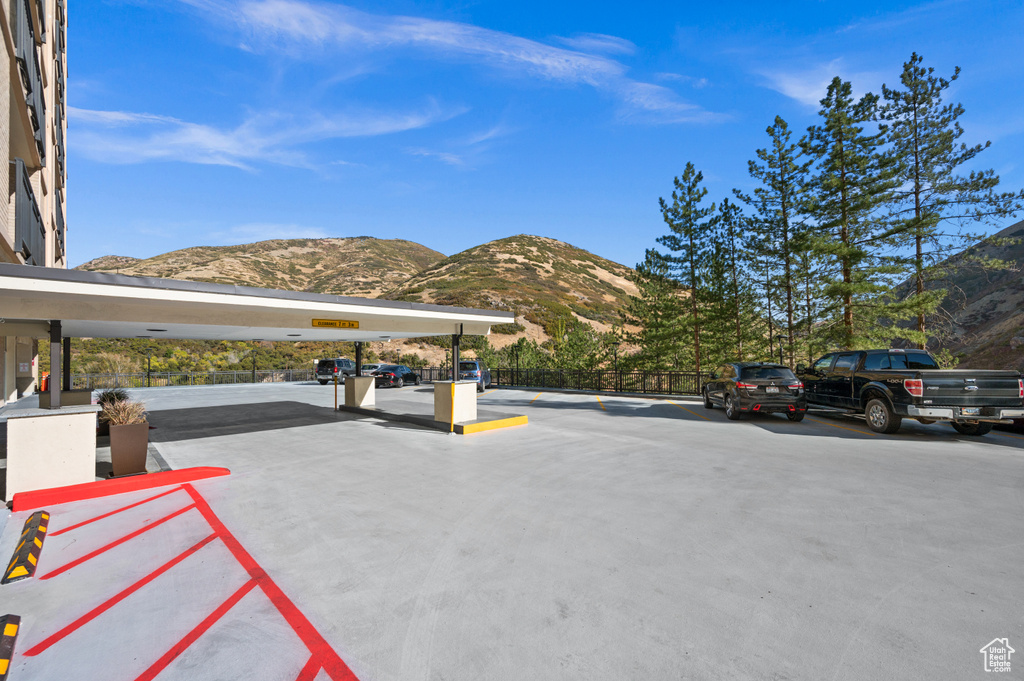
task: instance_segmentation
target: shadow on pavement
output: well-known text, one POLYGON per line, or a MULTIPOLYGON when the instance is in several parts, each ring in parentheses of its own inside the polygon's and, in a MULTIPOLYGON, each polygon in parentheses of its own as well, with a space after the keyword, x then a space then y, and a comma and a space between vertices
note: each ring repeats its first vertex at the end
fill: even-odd
POLYGON ((802 434, 843 439, 872 440, 896 440, 907 439, 933 441, 957 440, 1024 449, 1024 439, 1019 435, 997 431, 981 437, 960 436, 947 424, 924 425, 906 418, 900 431, 893 435, 875 434, 868 429, 862 418, 842 414, 813 412, 801 423, 790 422, 783 414, 747 414, 738 422, 728 421, 721 408, 706 410, 700 402, 672 402, 660 399, 641 403, 631 396, 629 403, 616 402, 616 395, 600 395, 603 403, 598 403, 593 394, 569 394, 574 399, 566 400, 557 399, 564 394, 537 390, 543 395, 534 402, 535 393, 523 398, 501 399, 501 408, 513 407, 556 411, 601 412, 612 418, 663 418, 720 425, 735 428, 747 423, 777 434, 802 434))
POLYGON ((336 412, 330 407, 318 407, 305 402, 279 401, 272 402, 150 411, 150 424, 156 428, 150 431, 150 439, 154 442, 169 442, 317 425, 352 420, 350 415, 336 412))

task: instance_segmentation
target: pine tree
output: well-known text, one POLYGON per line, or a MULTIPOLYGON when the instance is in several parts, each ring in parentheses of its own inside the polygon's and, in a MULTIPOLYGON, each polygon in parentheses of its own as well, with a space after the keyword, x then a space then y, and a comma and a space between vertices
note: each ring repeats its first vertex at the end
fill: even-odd
POLYGON ((623 334, 626 342, 638 346, 641 350, 624 361, 631 366, 650 371, 660 371, 678 367, 678 363, 688 352, 689 347, 681 325, 686 321, 681 288, 669 275, 669 266, 656 251, 648 250, 644 262, 637 265, 631 280, 637 285, 638 295, 630 296, 623 317, 623 324, 639 328, 636 332, 623 334))
POLYGON ((948 80, 934 75, 934 69, 922 67, 923 58, 914 52, 900 75, 901 90, 881 87, 885 103, 880 111, 881 129, 887 135, 893 151, 901 161, 895 211, 904 245, 914 250, 910 266, 914 283, 913 310, 916 315, 916 341, 922 349, 927 343, 926 316, 937 308, 945 294, 942 290, 926 291, 926 279, 939 277, 934 267, 956 251, 961 250, 980 239, 980 235, 963 233, 956 224, 945 227, 945 223, 1010 217, 1024 205, 1024 192, 995 193, 999 180, 992 170, 959 175, 956 171, 989 146, 990 142, 969 146, 956 141, 964 134, 959 122, 964 110, 961 104, 944 104, 943 95, 960 73, 959 66, 948 80))
POLYGON ((727 303, 723 308, 723 314, 730 315, 731 323, 727 334, 732 344, 731 358, 742 360, 748 356, 759 357, 762 351, 759 345, 759 330, 755 321, 757 317, 755 294, 760 288, 751 281, 751 251, 756 241, 757 229, 751 229, 751 220, 744 215, 741 208, 727 199, 723 199, 714 218, 715 240, 720 243, 724 260, 724 288, 721 294, 727 303))
POLYGON ((701 326, 702 322, 699 291, 701 284, 698 274, 707 256, 707 238, 711 230, 711 224, 707 218, 715 209, 714 203, 709 206, 702 203, 708 190, 701 186, 703 174, 696 170, 692 163, 688 162, 681 177, 675 178, 671 205, 659 197, 659 203, 663 218, 671 232, 657 239, 658 243, 670 250, 670 254, 659 254, 669 266, 669 273, 689 294, 690 322, 693 334, 695 370, 699 373, 701 369, 701 326))
POLYGON ((882 153, 883 136, 879 133, 867 133, 864 128, 875 119, 878 97, 870 93, 854 102, 851 84, 837 77, 830 83, 820 111, 822 124, 810 127, 801 146, 816 164, 807 186, 811 195, 810 217, 816 224, 815 247, 832 265, 824 290, 829 312, 841 316, 841 324, 830 326, 834 343, 846 349, 873 344, 899 333, 895 327, 884 328, 878 320, 895 321, 902 312, 900 306, 883 300, 882 295, 890 290, 899 269, 885 259, 885 249, 892 246, 892 232, 881 215, 881 210, 890 200, 895 183, 892 157, 882 153))
POLYGON ((804 188, 810 162, 801 161, 801 152, 798 145, 790 141, 792 134, 785 120, 776 116, 772 125, 765 129, 771 141, 767 148, 755 150, 759 161, 748 161, 748 172, 752 178, 759 181, 761 186, 755 188, 752 196, 736 192, 738 197, 755 208, 757 212, 755 233, 758 237, 758 250, 764 253, 767 259, 774 261, 774 267, 778 272, 778 280, 773 287, 778 293, 786 321, 786 346, 790 366, 795 366, 795 313, 799 296, 795 272, 798 255, 794 250, 798 233, 802 229, 801 215, 804 205, 804 188))

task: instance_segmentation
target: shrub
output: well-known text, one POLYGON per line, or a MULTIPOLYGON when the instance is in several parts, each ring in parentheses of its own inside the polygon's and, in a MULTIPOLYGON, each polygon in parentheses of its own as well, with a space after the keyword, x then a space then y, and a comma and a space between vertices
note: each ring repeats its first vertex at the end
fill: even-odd
POLYGON ((114 388, 101 391, 97 398, 97 403, 102 406, 105 406, 110 403, 121 401, 127 401, 130 399, 127 390, 120 388, 114 388))

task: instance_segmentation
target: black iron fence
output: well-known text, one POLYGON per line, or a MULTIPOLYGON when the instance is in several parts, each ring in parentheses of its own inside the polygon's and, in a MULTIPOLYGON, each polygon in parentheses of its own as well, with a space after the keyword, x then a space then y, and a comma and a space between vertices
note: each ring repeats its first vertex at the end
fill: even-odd
MULTIPOLYGON (((572 370, 499 368, 491 370, 493 384, 499 386, 657 394, 698 395, 709 374, 692 372, 647 372, 643 371, 617 372, 613 370, 572 370)), ((120 373, 116 374, 73 374, 72 389, 93 389, 196 386, 256 383, 300 382, 316 380, 312 369, 284 369, 250 371, 120 373)), ((415 369, 423 382, 450 380, 451 368, 441 366, 415 369)))
MULTIPOLYGON (((698 395, 709 374, 705 373, 673 371, 665 372, 597 370, 575 370, 495 368, 491 370, 493 384, 501 386, 600 391, 652 394, 698 395)), ((424 367, 416 370, 424 381, 449 380, 451 372, 448 367, 424 367)))
POLYGON ((283 370, 229 371, 197 372, 152 372, 101 374, 72 374, 72 389, 96 389, 197 386, 254 383, 272 383, 310 381, 314 380, 314 373, 311 369, 283 370))

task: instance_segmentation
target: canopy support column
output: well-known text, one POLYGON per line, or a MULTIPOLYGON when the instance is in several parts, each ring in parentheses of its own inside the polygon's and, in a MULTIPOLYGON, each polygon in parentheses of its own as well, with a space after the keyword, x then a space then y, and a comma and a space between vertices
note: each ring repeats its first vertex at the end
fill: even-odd
POLYGON ((50 409, 58 409, 61 407, 61 387, 58 373, 61 369, 62 350, 62 333, 60 320, 51 320, 50 325, 50 376, 48 385, 48 389, 50 397, 50 409))
POLYGON ((463 325, 459 324, 459 333, 453 334, 452 339, 452 381, 456 383, 459 379, 460 345, 462 335, 463 325))
POLYGON ((71 378, 71 337, 63 337, 62 378, 62 389, 68 391, 72 389, 71 378))

